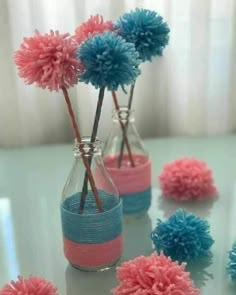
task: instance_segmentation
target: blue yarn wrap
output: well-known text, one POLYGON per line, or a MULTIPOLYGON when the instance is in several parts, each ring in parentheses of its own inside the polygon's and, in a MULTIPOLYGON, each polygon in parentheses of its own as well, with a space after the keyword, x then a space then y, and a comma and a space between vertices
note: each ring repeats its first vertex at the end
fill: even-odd
POLYGON ((150 187, 146 189, 146 190, 134 193, 126 194, 121 194, 120 196, 123 202, 123 211, 124 215, 132 215, 136 214, 141 213, 148 210, 151 204, 151 187, 150 187))
POLYGON ((93 194, 91 190, 86 197, 85 208, 83 214, 79 214, 79 209, 81 192, 75 194, 65 200, 61 205, 61 211, 62 229, 64 237, 74 242, 82 244, 96 244, 111 241, 122 233, 122 202, 117 200, 117 196, 107 193, 103 191, 99 191, 99 195, 103 206, 104 212, 98 213, 93 194))
POLYGON ((236 242, 235 242, 232 247, 231 251, 229 253, 229 261, 227 266, 227 270, 230 275, 232 279, 232 280, 236 280, 236 242))

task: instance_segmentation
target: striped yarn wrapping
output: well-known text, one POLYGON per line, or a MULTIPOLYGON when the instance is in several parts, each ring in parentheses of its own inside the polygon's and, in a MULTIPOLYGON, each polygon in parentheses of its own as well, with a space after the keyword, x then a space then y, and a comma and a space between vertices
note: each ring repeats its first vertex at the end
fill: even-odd
POLYGON ((98 213, 95 201, 92 192, 89 192, 86 198, 84 213, 78 215, 81 193, 78 193, 66 199, 61 205, 61 214, 64 248, 64 253, 68 261, 73 265, 79 268, 84 269, 88 268, 92 270, 102 268, 117 261, 121 255, 122 251, 122 202, 118 200, 117 196, 105 192, 100 190, 99 193, 104 211, 103 213, 98 213))
POLYGON ((134 215, 138 214, 143 213, 149 209, 151 202, 151 163, 147 155, 134 154, 132 155, 135 163, 135 167, 131 167, 127 165, 129 158, 127 154, 125 154, 123 160, 122 168, 118 169, 118 155, 112 156, 106 156, 104 159, 104 163, 107 169, 117 188, 121 198, 123 202, 123 213, 126 215, 134 215))

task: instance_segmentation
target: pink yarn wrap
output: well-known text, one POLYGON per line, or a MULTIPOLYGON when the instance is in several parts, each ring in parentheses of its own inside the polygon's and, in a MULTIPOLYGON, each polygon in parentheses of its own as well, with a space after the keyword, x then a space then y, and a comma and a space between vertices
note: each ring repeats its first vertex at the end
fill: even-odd
POLYGON ((100 15, 94 15, 96 16, 92 16, 86 21, 76 28, 74 38, 78 43, 79 44, 86 40, 91 36, 98 34, 102 34, 104 32, 108 30, 113 30, 113 25, 112 21, 104 21, 102 16, 100 15))
POLYGON ((206 162, 192 158, 182 158, 170 163, 168 163, 164 166, 162 171, 158 178, 159 178, 160 185, 162 192, 163 196, 177 200, 183 201, 190 200, 203 200, 203 199, 216 197, 218 193, 216 188, 213 182, 212 171, 208 168, 206 162))
POLYGON ((121 255, 123 246, 123 242, 122 235, 119 236, 112 240, 105 243, 95 244, 80 244, 69 240, 64 237, 64 252, 65 256, 71 264, 80 266, 81 267, 97 267, 104 266, 116 261, 121 255))
POLYGON ((117 167, 118 160, 118 156, 108 156, 104 158, 104 164, 111 177, 115 184, 120 194, 126 194, 139 192, 145 190, 151 186, 151 163, 147 155, 133 154, 132 156, 136 165, 135 167, 126 166, 125 163, 129 163, 129 158, 127 154, 123 158, 123 165, 121 169, 117 167))
POLYGON ((19 276, 17 281, 11 281, 11 283, 4 286, 0 291, 0 295, 58 295, 57 288, 50 282, 45 280, 45 279, 38 277, 30 277, 27 279, 22 278, 24 277, 19 276))
POLYGON ((83 69, 83 68, 80 62, 76 57, 76 52, 79 45, 67 34, 59 34, 59 32, 51 30, 49 34, 42 35, 39 31, 35 31, 35 35, 33 37, 25 38, 19 49, 14 53, 14 59, 19 71, 19 76, 23 78, 26 84, 36 83, 37 86, 41 88, 47 88, 50 90, 58 90, 63 87, 68 88, 78 83, 78 75, 83 69))
POLYGON ((162 254, 158 255, 155 253, 149 256, 140 256, 128 262, 124 262, 121 266, 117 268, 117 278, 120 282, 119 286, 112 290, 112 294, 117 295, 153 295, 157 294, 164 295, 200 295, 200 290, 195 288, 189 273, 185 271, 186 264, 183 263, 180 265, 162 254))

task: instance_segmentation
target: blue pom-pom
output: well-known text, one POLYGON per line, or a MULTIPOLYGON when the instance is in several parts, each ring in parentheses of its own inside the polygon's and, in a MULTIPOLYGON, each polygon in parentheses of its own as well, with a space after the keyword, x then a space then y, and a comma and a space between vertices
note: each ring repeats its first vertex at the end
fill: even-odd
POLYGON ((163 251, 166 256, 170 256, 174 260, 181 262, 185 262, 190 261, 198 257, 210 255, 210 249, 214 242, 213 238, 210 235, 209 229, 210 229, 208 222, 195 215, 191 213, 187 213, 184 209, 180 209, 166 221, 164 222, 158 219, 158 224, 154 230, 151 234, 151 237, 155 246, 157 253, 163 251))
POLYGON ((139 53, 140 58, 144 61, 148 60, 151 61, 151 58, 156 55, 161 56, 164 48, 168 44, 169 38, 168 33, 169 35, 170 30, 166 22, 163 22, 163 18, 154 11, 146 9, 137 9, 129 13, 126 13, 117 21, 116 28, 119 34, 127 41, 135 44, 135 48, 139 53))
POLYGON ((233 280, 236 280, 236 242, 235 242, 232 247, 232 249, 229 253, 229 260, 227 268, 228 272, 233 280))
POLYGON ((93 84, 96 88, 100 88, 104 86, 108 88, 108 90, 116 90, 120 85, 123 89, 125 85, 133 84, 140 73, 138 67, 141 61, 133 43, 126 42, 123 38, 112 32, 105 32, 107 33, 94 35, 84 42, 81 45, 78 50, 77 56, 81 61, 84 67, 84 72, 79 76, 80 81, 93 84))

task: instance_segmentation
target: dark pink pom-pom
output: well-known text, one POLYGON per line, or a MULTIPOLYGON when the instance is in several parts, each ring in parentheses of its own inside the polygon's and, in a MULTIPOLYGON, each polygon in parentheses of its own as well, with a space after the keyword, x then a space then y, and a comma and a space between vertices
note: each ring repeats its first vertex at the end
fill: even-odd
POLYGON ((76 58, 76 54, 78 46, 74 39, 67 34, 59 34, 59 31, 51 31, 47 34, 41 34, 38 30, 33 37, 25 38, 19 49, 14 53, 14 60, 19 71, 19 76, 23 78, 26 84, 31 84, 35 83, 38 87, 57 91, 63 87, 69 88, 78 83, 78 75, 82 72, 83 68, 80 61, 76 58))
POLYGON ((91 36, 104 33, 105 31, 109 31, 113 30, 113 26, 114 28, 112 21, 104 21, 102 16, 100 15, 94 15, 96 16, 92 16, 86 21, 76 28, 74 38, 78 43, 79 44, 86 40, 91 36))
POLYGON ((183 201, 190 200, 202 200, 208 198, 216 197, 218 194, 213 182, 212 172, 207 166, 205 162, 192 158, 182 158, 170 163, 168 163, 164 166, 162 171, 158 178, 159 178, 160 185, 162 192, 163 196, 177 200, 183 201))
POLYGON ((17 281, 11 281, 11 283, 4 286, 0 291, 0 295, 57 295, 57 288, 50 282, 45 280, 45 279, 38 277, 30 277, 27 279, 22 278, 24 277, 19 276, 17 281))
POLYGON ((124 262, 121 266, 117 268, 117 277, 120 282, 119 286, 112 290, 113 295, 149 295, 156 294, 169 295, 173 294, 184 295, 200 295, 200 290, 195 288, 193 282, 190 277, 189 273, 185 271, 186 263, 179 264, 173 261, 162 253, 159 255, 155 253, 149 256, 140 256, 128 262, 124 262))

